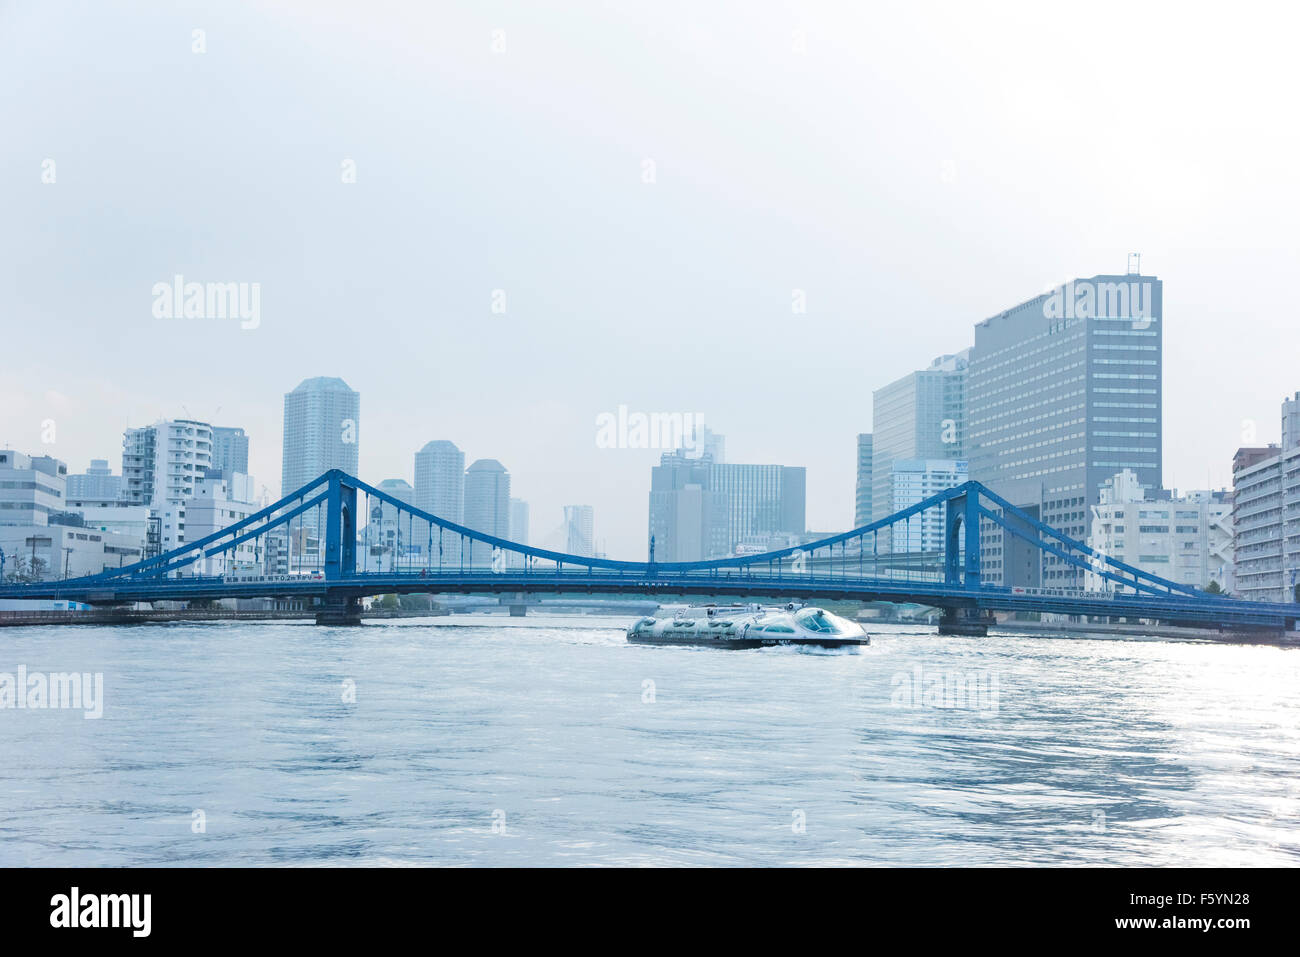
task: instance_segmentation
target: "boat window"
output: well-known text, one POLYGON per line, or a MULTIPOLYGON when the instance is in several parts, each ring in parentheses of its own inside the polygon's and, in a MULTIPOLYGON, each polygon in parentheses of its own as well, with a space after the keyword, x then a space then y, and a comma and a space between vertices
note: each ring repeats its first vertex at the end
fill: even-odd
POLYGON ((851 634, 857 629, 852 623, 843 618, 820 609, 804 609, 796 614, 796 621, 804 628, 815 633, 832 634, 851 634))

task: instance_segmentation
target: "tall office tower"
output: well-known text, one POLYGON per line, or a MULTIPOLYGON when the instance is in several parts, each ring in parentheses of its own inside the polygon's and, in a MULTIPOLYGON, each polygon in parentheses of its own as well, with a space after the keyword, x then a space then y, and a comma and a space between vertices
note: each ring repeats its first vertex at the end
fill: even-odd
MULTIPOLYGON (((480 459, 471 464, 465 472, 464 491, 464 524, 471 529, 504 539, 509 537, 510 503, 510 475, 504 466, 496 459, 480 459)), ((491 561, 491 549, 477 542, 466 558, 473 564, 486 564, 491 561)))
POLYGON ((529 524, 530 516, 528 503, 522 499, 512 498, 510 502, 510 523, 509 539, 516 543, 525 545, 529 544, 529 524))
POLYGON ((317 377, 305 380, 284 396, 284 427, 281 495, 287 495, 328 471, 337 468, 356 476, 358 469, 360 395, 339 378, 317 377))
POLYGON ((872 433, 860 433, 857 439, 857 459, 854 527, 860 527, 872 522, 872 487, 873 437, 872 433))
POLYGON ((651 485, 649 496, 649 541, 653 542, 653 559, 657 562, 696 561, 726 556, 730 548, 727 538, 727 495, 712 488, 712 461, 707 455, 696 459, 678 451, 663 454, 659 465, 652 468, 651 485))
POLYGON ((213 468, 224 471, 248 474, 249 439, 243 428, 221 427, 213 427, 213 468))
MULTIPOLYGON (((913 372, 873 392, 873 431, 871 435, 871 520, 879 520, 892 514, 894 472, 892 466, 895 459, 911 460, 966 459, 966 383, 971 349, 954 354, 937 357, 927 369, 913 372)), ((887 529, 881 532, 881 545, 888 548, 889 534, 887 529)))
POLYGON ((125 430, 123 443, 122 496, 130 504, 150 506, 152 517, 160 520, 162 550, 167 551, 185 543, 186 502, 195 494, 197 484, 212 466, 212 427, 206 423, 191 420, 175 419, 160 421, 151 426, 125 430))
MULTIPOLYGON (((967 383, 967 444, 971 476, 1040 520, 1081 541, 1088 534, 1091 508, 1099 503, 1099 489, 1120 470, 1132 469, 1141 485, 1162 489, 1162 283, 1156 278, 1130 274, 1076 279, 977 324, 967 383)), ((1085 571, 986 521, 981 531, 984 580, 997 584, 1083 589, 1085 571)))
POLYGON ((119 499, 122 488, 122 476, 113 475, 107 461, 102 459, 92 459, 86 473, 82 474, 68 474, 67 479, 67 495, 69 500, 93 500, 106 501, 119 499))
POLYGON ((741 544, 766 543, 776 534, 802 535, 806 529, 806 468, 775 465, 724 464, 711 463, 710 468, 710 489, 727 495, 727 547, 729 552, 741 544))
POLYGON ((566 553, 586 557, 594 557, 594 511, 591 505, 575 505, 573 506, 564 506, 564 519, 566 530, 566 553))
POLYGON ((415 502, 416 506, 439 517, 458 524, 462 523, 464 516, 465 474, 465 455, 452 441, 438 440, 429 442, 415 455, 415 502))

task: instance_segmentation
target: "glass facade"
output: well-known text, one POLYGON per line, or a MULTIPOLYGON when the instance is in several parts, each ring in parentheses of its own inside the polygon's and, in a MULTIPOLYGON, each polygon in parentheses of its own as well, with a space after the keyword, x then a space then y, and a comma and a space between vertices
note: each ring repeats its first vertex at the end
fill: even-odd
POLYGON ((710 486, 713 491, 725 493, 727 501, 727 537, 729 549, 746 538, 783 532, 801 535, 805 530, 805 499, 806 477, 804 468, 773 465, 715 464, 710 465, 710 486))
MULTIPOLYGON (((1075 280, 977 324, 967 383, 967 442, 971 477, 1074 539, 1086 540, 1091 507, 1098 504, 1100 487, 1118 471, 1130 468, 1144 486, 1162 488, 1162 284, 1157 278, 1135 275, 1101 275, 1075 280)), ((981 533, 985 580, 995 583, 1054 588, 1083 588, 1085 571, 1022 541, 987 522, 981 533)))
MULTIPOLYGON (((913 372, 873 393, 873 425, 871 459, 870 519, 880 521, 894 512, 894 462, 901 460, 964 459, 966 446, 966 385, 970 349, 957 354, 939 357, 927 369, 913 372)), ((882 547, 889 548, 890 529, 880 531, 882 547)))

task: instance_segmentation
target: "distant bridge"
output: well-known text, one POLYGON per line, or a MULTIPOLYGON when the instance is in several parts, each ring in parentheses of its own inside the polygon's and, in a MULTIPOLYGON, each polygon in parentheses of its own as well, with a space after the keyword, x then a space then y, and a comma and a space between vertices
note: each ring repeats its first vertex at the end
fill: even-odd
POLYGON ((690 562, 632 562, 572 555, 511 542, 432 515, 339 470, 332 470, 270 506, 218 532, 164 554, 119 569, 72 579, 0 586, 0 598, 64 599, 96 605, 145 601, 267 597, 316 599, 318 624, 359 624, 361 597, 392 593, 476 593, 518 597, 546 593, 706 596, 730 599, 854 600, 920 604, 942 608, 941 632, 984 634, 994 610, 1150 620, 1180 625, 1275 630, 1294 628, 1300 604, 1252 602, 1216 595, 1149 574, 1067 537, 973 481, 948 489, 879 521, 808 544, 754 555, 690 562), (1114 593, 1003 587, 981 580, 980 525, 1000 529, 1112 586, 1114 593), (365 495, 367 517, 377 506, 392 514, 403 545, 398 562, 371 569, 370 525, 358 536, 358 498, 365 495), (281 548, 298 541, 297 568, 290 554, 285 574, 262 574, 271 539, 281 548), (239 568, 235 550, 251 541, 259 560, 239 568), (941 547, 922 546, 921 527, 941 530, 941 547), (322 547, 309 552, 302 545, 316 529, 324 529, 322 547), (217 558, 223 574, 194 574, 217 558))

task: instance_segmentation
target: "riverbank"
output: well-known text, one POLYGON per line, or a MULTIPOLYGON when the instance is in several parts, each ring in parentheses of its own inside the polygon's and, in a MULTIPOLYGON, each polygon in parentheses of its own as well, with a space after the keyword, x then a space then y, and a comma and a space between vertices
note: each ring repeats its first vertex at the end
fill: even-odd
MULTIPOLYGON (((134 609, 105 608, 84 610, 0 610, 0 628, 42 625, 96 625, 224 621, 246 621, 250 622, 306 620, 314 622, 317 609, 295 610, 167 609, 134 609)), ((362 620, 383 619, 432 618, 453 616, 492 619, 510 618, 508 605, 471 611, 468 616, 464 612, 446 608, 428 609, 366 610, 361 613, 362 620)), ((611 616, 624 620, 633 620, 640 612, 638 608, 627 612, 601 609, 587 610, 583 617, 611 616)), ((556 612, 555 608, 529 606, 529 610, 538 613, 556 612)), ((520 622, 528 619, 516 617, 520 622)))
MULTIPOLYGON (((0 611, 0 627, 61 624, 120 624, 162 622, 315 620, 315 609, 295 610, 170 609, 107 609, 65 610, 0 611)), ((361 613, 363 618, 389 619, 394 618, 430 617, 451 614, 445 610, 373 610, 361 613)))
POLYGON ((1300 645, 1300 632, 1285 632, 1273 634, 1266 632, 1228 631, 1215 628, 1202 628, 1175 626, 1111 623, 1035 622, 1006 620, 989 629, 991 633, 1012 636, 1018 634, 1053 637, 1074 637, 1078 636, 1164 638, 1234 643, 1240 642, 1291 645, 1300 645))

